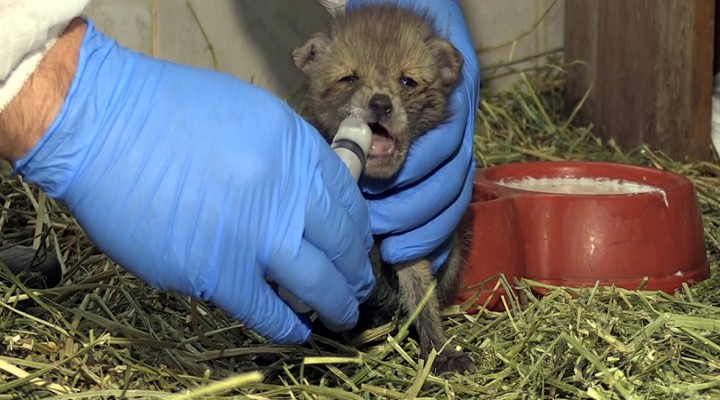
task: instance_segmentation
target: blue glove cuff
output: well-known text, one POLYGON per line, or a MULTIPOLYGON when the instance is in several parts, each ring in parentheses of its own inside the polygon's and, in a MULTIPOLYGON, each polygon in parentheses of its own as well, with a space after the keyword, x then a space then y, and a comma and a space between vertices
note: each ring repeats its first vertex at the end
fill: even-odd
MULTIPOLYGON (((108 57, 116 46, 115 42, 109 41, 102 35, 97 33, 93 22, 88 19, 86 32, 82 42, 78 59, 77 69, 63 104, 55 119, 36 145, 24 156, 13 163, 13 172, 22 176, 25 180, 36 184, 49 196, 61 200, 67 189, 72 183, 78 171, 77 161, 82 160, 89 151, 94 139, 87 136, 97 131, 86 129, 64 129, 64 120, 81 119, 85 121, 97 121, 103 110, 91 107, 72 107, 71 105, 78 95, 79 88, 82 84, 87 66, 88 53, 102 53, 101 58, 108 57)), ((91 79, 98 79, 93 73, 91 79)))

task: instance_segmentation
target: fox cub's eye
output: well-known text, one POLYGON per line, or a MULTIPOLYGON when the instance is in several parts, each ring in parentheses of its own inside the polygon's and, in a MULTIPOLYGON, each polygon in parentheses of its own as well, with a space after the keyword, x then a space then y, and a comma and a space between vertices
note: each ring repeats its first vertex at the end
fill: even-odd
POLYGON ((353 83, 357 81, 358 79, 358 77, 354 74, 346 76, 345 76, 340 79, 339 82, 349 83, 353 83))
POLYGON ((414 80, 408 77, 404 76, 403 75, 400 79, 401 84, 407 87, 412 88, 416 87, 417 86, 417 82, 414 80))

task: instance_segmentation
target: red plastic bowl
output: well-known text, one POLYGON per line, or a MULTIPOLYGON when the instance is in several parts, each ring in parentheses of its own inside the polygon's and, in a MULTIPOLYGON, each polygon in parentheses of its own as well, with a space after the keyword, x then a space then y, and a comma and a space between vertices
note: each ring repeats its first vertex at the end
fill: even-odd
MULTIPOLYGON (((512 286, 514 279, 522 277, 524 261, 522 245, 519 240, 520 234, 517 226, 512 203, 504 199, 499 199, 492 187, 476 181, 474 185, 473 197, 466 214, 464 224, 470 224, 469 234, 466 238, 469 244, 469 251, 464 256, 466 264, 460 279, 461 287, 457 300, 458 304, 477 296, 475 304, 485 305, 488 309, 498 311, 504 308, 502 297, 507 295, 503 285, 499 285, 499 274, 503 273, 508 283, 512 286)), ((475 311, 474 307, 467 311, 475 311)))
MULTIPOLYGON (((575 287, 599 285, 635 289, 646 279, 643 289, 673 292, 684 283, 698 282, 710 277, 709 264, 706 257, 702 218, 692 182, 676 173, 625 164, 594 162, 536 162, 511 164, 479 170, 475 176, 474 197, 468 212, 473 222, 471 245, 462 282, 465 288, 503 271, 509 277, 523 277, 553 285, 575 287), (539 192, 504 186, 502 182, 520 180, 527 178, 601 178, 628 181, 652 186, 662 191, 627 194, 568 194, 539 192)), ((466 288, 458 299, 468 299, 466 288)))

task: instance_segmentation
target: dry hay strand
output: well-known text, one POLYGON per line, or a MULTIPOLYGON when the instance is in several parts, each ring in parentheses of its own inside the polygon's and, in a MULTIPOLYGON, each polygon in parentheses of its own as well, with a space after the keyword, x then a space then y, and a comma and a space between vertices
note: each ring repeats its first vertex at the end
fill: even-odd
POLYGON ((461 399, 675 399, 720 397, 720 292, 717 281, 720 180, 720 167, 713 163, 679 163, 643 146, 628 153, 592 135, 592 127, 572 126, 573 113, 563 111, 564 67, 556 62, 529 75, 521 74, 518 84, 506 91, 484 90, 477 118, 476 157, 480 166, 537 160, 605 160, 638 164, 676 171, 694 181, 702 208, 713 275, 709 281, 682 289, 675 295, 600 287, 582 289, 550 288, 547 295, 537 299, 529 289, 538 283, 525 280, 501 284, 518 286, 520 297, 507 299, 514 307, 502 313, 482 309, 475 315, 449 312, 444 321, 454 345, 473 355, 479 369, 474 375, 437 377, 429 373, 433 357, 426 363, 420 360, 418 344, 408 327, 413 315, 367 335, 376 339, 354 348, 346 341, 315 334, 306 346, 271 345, 214 307, 178 295, 156 291, 96 251, 72 216, 60 205, 17 178, 2 176, 0 186, 2 246, 25 244, 59 253, 65 273, 61 286, 50 289, 30 289, 31 277, 16 277, 0 264, 0 399, 179 398, 319 399, 414 398, 461 399))

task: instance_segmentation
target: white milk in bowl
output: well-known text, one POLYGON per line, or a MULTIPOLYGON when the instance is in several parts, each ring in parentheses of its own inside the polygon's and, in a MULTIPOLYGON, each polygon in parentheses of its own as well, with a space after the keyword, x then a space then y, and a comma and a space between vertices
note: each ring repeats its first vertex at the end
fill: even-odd
POLYGON ((527 177, 522 179, 503 179, 495 182, 506 187, 529 191, 556 194, 589 195, 607 195, 652 193, 656 192, 662 194, 666 206, 668 206, 667 198, 665 192, 660 188, 635 182, 616 179, 604 178, 582 177, 564 177, 542 178, 527 177))

